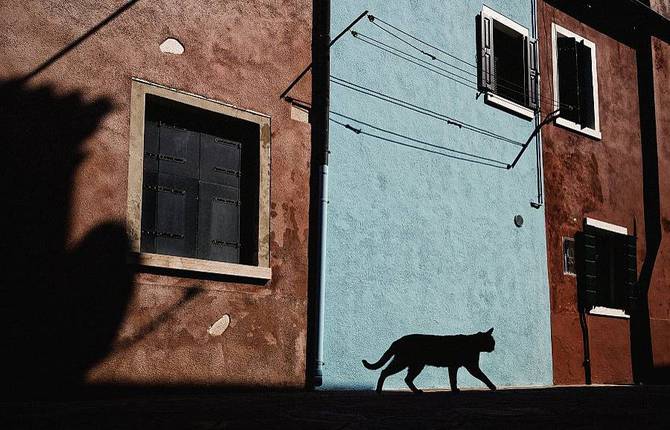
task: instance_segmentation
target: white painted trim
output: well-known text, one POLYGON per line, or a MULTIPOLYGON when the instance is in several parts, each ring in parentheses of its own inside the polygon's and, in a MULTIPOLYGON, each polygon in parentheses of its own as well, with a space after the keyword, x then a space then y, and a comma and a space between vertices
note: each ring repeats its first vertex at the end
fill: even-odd
POLYGON ((589 40, 555 23, 552 23, 552 64, 554 109, 558 109, 560 102, 560 97, 557 58, 557 37, 558 33, 568 37, 575 38, 578 42, 582 42, 591 49, 593 88, 594 114, 594 118, 595 128, 582 128, 581 125, 575 123, 564 118, 557 118, 554 122, 558 125, 600 140, 602 137, 600 128, 599 113, 599 108, 597 64, 596 45, 589 40))
POLYGON ((490 93, 485 93, 485 101, 502 107, 509 110, 519 114, 527 118, 532 119, 534 118, 534 114, 533 110, 506 99, 498 95, 490 93))
POLYGON ((595 129, 587 128, 583 128, 578 124, 568 120, 564 118, 558 117, 555 121, 556 124, 561 126, 572 130, 595 138, 599 140, 602 138, 601 132, 595 129))
POLYGON ((516 22, 510 19, 483 4, 482 9, 482 17, 486 16, 490 17, 513 30, 529 38, 529 32, 527 28, 516 22))
POLYGON ((597 306, 592 309, 589 312, 590 315, 601 316, 613 317, 618 318, 630 319, 630 316, 626 314, 623 310, 617 309, 601 306, 597 306))
POLYGON ((587 217, 586 220, 586 225, 588 225, 605 230, 611 231, 617 233, 627 235, 628 231, 626 227, 602 221, 587 217))
MULTIPOLYGON (((499 95, 489 93, 485 93, 485 102, 493 104, 518 114, 529 119, 533 119, 535 115, 533 110, 517 103, 504 98, 499 95)), ((486 16, 493 21, 496 21, 503 25, 529 39, 529 30, 525 27, 490 8, 483 4, 481 14, 482 19, 486 16)))

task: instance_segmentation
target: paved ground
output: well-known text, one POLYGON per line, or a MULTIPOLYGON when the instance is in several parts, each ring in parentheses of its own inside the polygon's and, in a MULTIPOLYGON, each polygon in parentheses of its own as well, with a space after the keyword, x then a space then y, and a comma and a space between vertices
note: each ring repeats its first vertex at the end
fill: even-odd
POLYGON ((501 389, 495 392, 475 390, 466 390, 456 395, 449 392, 432 392, 416 395, 405 392, 386 392, 380 397, 371 392, 263 392, 248 393, 201 392, 138 392, 110 395, 95 394, 96 399, 66 401, 0 402, 0 429, 206 429, 362 429, 525 428, 561 429, 570 428, 649 428, 670 429, 670 387, 616 387, 608 386, 529 389, 501 389))

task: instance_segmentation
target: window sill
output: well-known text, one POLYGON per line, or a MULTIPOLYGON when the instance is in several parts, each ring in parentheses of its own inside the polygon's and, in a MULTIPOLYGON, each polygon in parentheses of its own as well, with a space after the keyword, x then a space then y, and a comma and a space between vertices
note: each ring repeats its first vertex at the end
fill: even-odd
POLYGON ((555 120, 556 125, 581 133, 599 140, 603 139, 599 130, 588 128, 583 128, 578 124, 560 117, 555 120))
POLYGON ((485 102, 502 108, 517 114, 523 117, 530 119, 534 119, 534 111, 526 107, 514 102, 508 100, 502 97, 489 93, 485 93, 485 102))
POLYGON ((268 267, 253 266, 247 265, 216 261, 212 261, 182 257, 149 253, 134 253, 135 261, 139 265, 171 269, 232 276, 257 279, 268 280, 272 279, 272 269, 268 267))
POLYGON ((617 318, 630 319, 630 316, 626 314, 623 310, 619 309, 615 309, 601 306, 597 306, 592 309, 589 312, 590 315, 602 316, 613 317, 617 318))

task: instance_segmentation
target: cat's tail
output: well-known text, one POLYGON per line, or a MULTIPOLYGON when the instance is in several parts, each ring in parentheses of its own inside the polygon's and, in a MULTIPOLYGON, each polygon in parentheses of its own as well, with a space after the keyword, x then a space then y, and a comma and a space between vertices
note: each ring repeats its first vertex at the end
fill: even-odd
POLYGON ((388 362, 395 353, 395 351, 394 353, 390 347, 382 356, 377 362, 373 363, 372 364, 365 360, 362 360, 363 365, 368 369, 374 370, 380 368, 388 362))

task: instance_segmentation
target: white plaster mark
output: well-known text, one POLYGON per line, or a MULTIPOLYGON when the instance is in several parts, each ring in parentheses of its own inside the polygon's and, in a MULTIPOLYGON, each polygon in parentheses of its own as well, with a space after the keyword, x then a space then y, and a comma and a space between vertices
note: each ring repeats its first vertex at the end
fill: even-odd
POLYGON ((184 50, 184 46, 176 39, 172 38, 168 38, 161 43, 159 47, 162 53, 169 53, 179 55, 183 54, 184 50))
POLYGON ((228 314, 224 314, 222 317, 209 327, 208 331, 207 331, 209 335, 214 336, 219 336, 223 334, 228 327, 230 323, 230 318, 228 314))
POLYGON ((302 107, 292 104, 291 107, 291 111, 290 113, 291 119, 297 121, 305 123, 309 123, 309 111, 306 109, 302 107))

